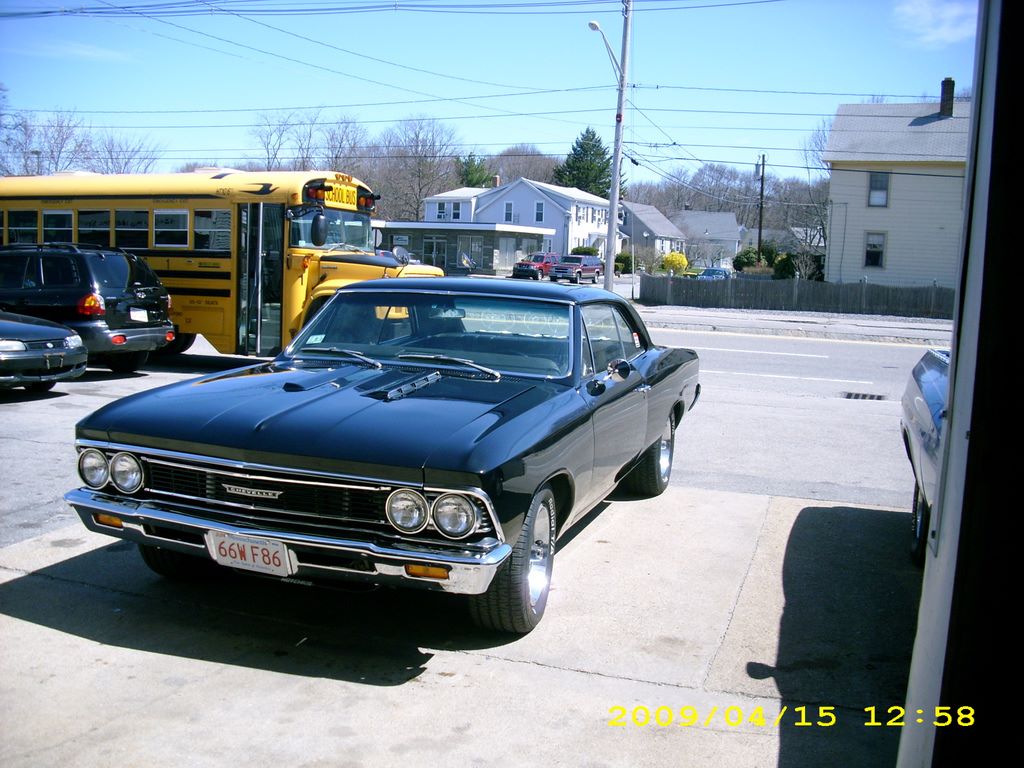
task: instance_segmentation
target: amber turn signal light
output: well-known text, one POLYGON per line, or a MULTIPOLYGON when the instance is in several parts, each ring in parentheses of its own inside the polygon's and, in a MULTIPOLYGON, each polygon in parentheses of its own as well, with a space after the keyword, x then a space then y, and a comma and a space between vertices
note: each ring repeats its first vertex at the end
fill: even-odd
POLYGON ((408 576, 412 577, 445 580, 449 577, 447 568, 436 566, 414 565, 409 564, 405 566, 405 571, 408 576))

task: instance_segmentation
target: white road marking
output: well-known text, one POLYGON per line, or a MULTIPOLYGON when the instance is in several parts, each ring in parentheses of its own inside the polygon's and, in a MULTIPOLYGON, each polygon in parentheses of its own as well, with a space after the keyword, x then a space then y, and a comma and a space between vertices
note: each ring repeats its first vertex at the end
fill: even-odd
POLYGON ((760 350, 752 350, 725 348, 709 347, 690 346, 689 349, 700 351, 733 352, 737 353, 769 355, 788 356, 807 358, 829 359, 828 355, 802 353, 779 352, 760 350))
POLYGON ((821 382, 869 385, 874 385, 873 381, 851 380, 812 377, 754 373, 734 371, 717 370, 701 368, 700 373, 718 374, 780 379, 821 382))

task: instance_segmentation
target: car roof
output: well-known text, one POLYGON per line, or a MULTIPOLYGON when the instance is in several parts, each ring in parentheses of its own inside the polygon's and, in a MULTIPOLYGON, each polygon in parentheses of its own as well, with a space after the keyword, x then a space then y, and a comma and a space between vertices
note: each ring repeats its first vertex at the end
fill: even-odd
POLYGON ((368 290, 444 292, 538 299, 579 302, 612 300, 621 303, 626 303, 620 296, 597 287, 541 282, 526 282, 512 279, 447 277, 441 278, 410 278, 394 279, 382 279, 356 282, 339 289, 343 292, 368 290))

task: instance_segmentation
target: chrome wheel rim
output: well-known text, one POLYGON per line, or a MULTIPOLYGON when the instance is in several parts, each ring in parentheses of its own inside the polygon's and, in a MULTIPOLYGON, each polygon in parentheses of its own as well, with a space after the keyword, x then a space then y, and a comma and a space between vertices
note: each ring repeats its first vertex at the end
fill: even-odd
POLYGON ((673 451, 672 441, 673 433, 671 420, 669 420, 659 442, 658 469, 660 478, 663 483, 667 483, 671 472, 672 457, 673 451))
POLYGON ((535 607, 547 590, 550 578, 550 567, 552 552, 551 544, 552 540, 550 501, 545 501, 538 509, 531 529, 531 543, 529 553, 528 584, 531 607, 535 607))

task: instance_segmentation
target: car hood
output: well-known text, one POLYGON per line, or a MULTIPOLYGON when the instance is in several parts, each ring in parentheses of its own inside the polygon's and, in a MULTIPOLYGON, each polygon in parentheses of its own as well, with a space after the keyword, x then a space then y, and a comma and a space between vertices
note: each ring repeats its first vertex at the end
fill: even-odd
POLYGON ((6 338, 24 341, 36 341, 60 339, 70 335, 74 332, 62 325, 43 319, 5 312, 0 312, 0 338, 6 338))
POLYGON ((461 439, 470 443, 566 387, 540 380, 503 378, 499 381, 443 372, 435 377, 433 368, 369 368, 353 365, 312 369, 270 363, 151 390, 111 403, 78 423, 78 437, 271 465, 418 482, 432 455, 458 431, 461 439), (415 386, 404 393, 395 391, 407 385, 415 386))

